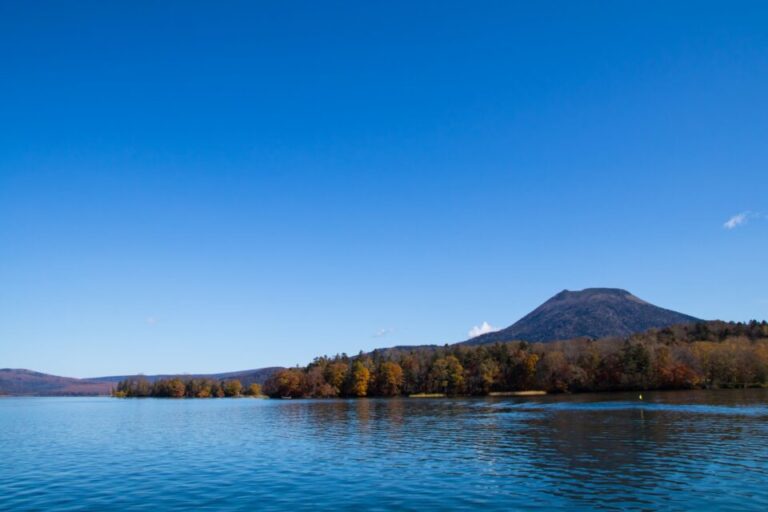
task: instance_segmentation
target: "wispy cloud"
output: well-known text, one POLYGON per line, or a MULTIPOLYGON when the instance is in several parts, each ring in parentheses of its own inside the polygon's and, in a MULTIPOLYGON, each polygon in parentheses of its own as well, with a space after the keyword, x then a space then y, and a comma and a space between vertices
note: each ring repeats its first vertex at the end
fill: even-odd
POLYGON ((480 326, 476 326, 472 327, 468 333, 469 337, 473 338, 486 333, 493 332, 497 331, 499 329, 492 326, 487 322, 484 321, 480 326))
POLYGON ((152 326, 156 325, 158 323, 158 319, 157 318, 153 316, 150 316, 145 319, 146 324, 152 326))
POLYGON ((384 328, 377 330, 371 337, 378 338, 384 337, 394 332, 394 328, 384 328))
POLYGON ((747 223, 750 217, 750 212, 743 212, 730 217, 723 225, 724 228, 730 230, 747 223))
POLYGON ((758 212, 745 211, 732 216, 723 224, 723 227, 728 230, 731 230, 737 227, 745 225, 752 219, 763 219, 768 218, 768 216, 758 212))

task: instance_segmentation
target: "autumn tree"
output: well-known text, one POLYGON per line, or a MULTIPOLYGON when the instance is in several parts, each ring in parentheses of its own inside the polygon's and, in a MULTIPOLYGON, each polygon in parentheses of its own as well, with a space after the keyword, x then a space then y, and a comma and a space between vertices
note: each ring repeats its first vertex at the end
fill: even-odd
POLYGON ((225 393, 222 386, 219 382, 214 381, 211 383, 210 392, 211 396, 216 398, 220 398, 225 396, 225 393))
POLYGON ((341 361, 337 361, 327 365, 324 370, 324 376, 326 383, 335 389, 335 394, 341 393, 344 383, 347 378, 347 375, 349 371, 349 365, 341 361))
POLYGON ((303 385, 304 375, 303 371, 297 368, 285 369, 276 372, 265 384, 265 390, 269 396, 297 398, 303 396, 303 385))
POLYGON ((367 396, 371 375, 370 371, 361 361, 355 361, 352 366, 349 383, 349 394, 353 396, 362 397, 367 396))
POLYGON ((488 358, 489 359, 483 359, 478 365, 478 369, 476 377, 476 385, 480 393, 487 394, 495 387, 501 374, 501 369, 499 363, 492 359, 488 358))
POLYGON ((192 398, 206 398, 211 397, 211 383, 210 379, 198 378, 194 378, 186 382, 186 396, 192 398))
POLYGON ((394 362, 386 361, 379 365, 377 375, 377 389, 379 394, 383 396, 395 396, 400 394, 401 389, 403 382, 403 371, 400 365, 394 362))
POLYGON ((253 383, 248 386, 246 393, 249 396, 261 396, 262 394, 262 386, 257 383, 253 383))
POLYGON ((240 381, 236 379, 232 379, 226 381, 222 383, 222 387, 225 397, 234 397, 239 396, 242 390, 242 385, 240 381))
POLYGON ((450 354, 449 356, 435 360, 430 371, 430 380, 432 384, 432 390, 449 394, 458 394, 462 392, 464 387, 464 371, 463 367, 457 358, 450 354))

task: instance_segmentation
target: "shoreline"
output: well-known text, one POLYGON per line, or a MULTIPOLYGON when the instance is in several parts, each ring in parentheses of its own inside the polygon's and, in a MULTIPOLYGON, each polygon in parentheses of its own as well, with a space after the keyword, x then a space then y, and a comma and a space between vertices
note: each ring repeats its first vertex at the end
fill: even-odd
MULTIPOLYGON (((322 397, 292 397, 291 400, 345 400, 378 399, 388 400, 395 399, 463 399, 510 398, 571 396, 588 395, 613 395, 633 393, 646 393, 709 392, 749 391, 758 389, 767 390, 768 386, 762 385, 753 385, 744 387, 693 388, 659 389, 636 389, 618 390, 562 392, 549 392, 541 390, 530 390, 503 392, 493 392, 483 395, 431 393, 390 396, 372 396, 356 397, 352 396, 322 397)), ((95 398, 142 399, 146 398, 168 400, 208 400, 231 399, 285 400, 281 397, 271 397, 266 395, 256 396, 245 395, 229 397, 170 397, 150 396, 138 397, 134 396, 126 397, 116 397, 108 394, 90 395, 17 395, 5 394, 0 395, 0 399, 6 398, 95 398)))

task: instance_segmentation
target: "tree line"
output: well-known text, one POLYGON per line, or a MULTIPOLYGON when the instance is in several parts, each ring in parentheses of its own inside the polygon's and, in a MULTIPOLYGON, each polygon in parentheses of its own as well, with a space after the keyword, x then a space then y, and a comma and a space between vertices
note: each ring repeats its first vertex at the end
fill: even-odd
POLYGON ((187 378, 175 377, 155 380, 151 382, 141 375, 120 381, 112 391, 113 396, 122 398, 129 397, 197 398, 216 398, 246 396, 262 396, 261 384, 254 383, 244 389, 240 381, 236 379, 225 380, 221 381, 207 378, 187 378))
POLYGON ((455 345, 381 349, 353 356, 344 354, 318 357, 305 367, 281 369, 270 376, 263 385, 253 384, 246 389, 236 380, 217 381, 212 379, 175 377, 151 382, 141 376, 120 381, 112 394, 119 397, 174 397, 205 398, 267 395, 274 398, 389 397, 419 394, 486 395, 490 393, 532 390, 552 392, 577 392, 627 390, 718 388, 768 386, 768 323, 755 321, 744 323, 712 321, 651 330, 624 338, 582 339, 545 343, 514 341, 477 346, 455 345))
POLYGON ((378 350, 352 357, 344 355, 318 357, 307 366, 279 370, 265 382, 264 392, 271 397, 337 397, 394 396, 418 394, 485 395, 495 392, 542 390, 549 392, 578 392, 624 390, 722 388, 768 385, 768 326, 767 322, 731 323, 714 321, 656 329, 624 338, 584 339, 534 344, 518 341, 477 346, 456 345, 378 350))

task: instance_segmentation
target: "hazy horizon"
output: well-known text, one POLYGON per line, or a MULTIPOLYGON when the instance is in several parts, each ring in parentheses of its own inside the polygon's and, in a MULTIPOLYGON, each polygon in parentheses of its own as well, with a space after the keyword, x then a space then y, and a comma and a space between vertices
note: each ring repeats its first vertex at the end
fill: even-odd
POLYGON ((104 3, 19 2, 0 6, 0 36, 6 79, 0 83, 0 366, 77 377, 146 373, 211 373, 306 363, 316 356, 391 346, 457 342, 476 332, 508 326, 559 291, 598 287, 620 287, 653 304, 701 318, 744 321, 767 318, 768 188, 768 30, 768 7, 760 3, 676 5, 660 2, 514 4, 510 2, 369 5, 272 4, 104 3))

